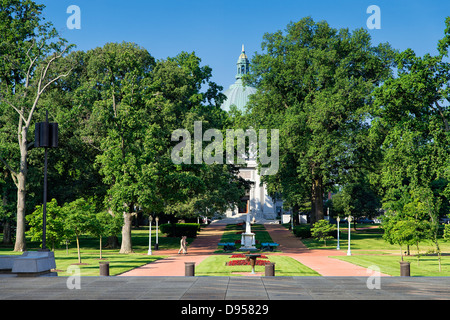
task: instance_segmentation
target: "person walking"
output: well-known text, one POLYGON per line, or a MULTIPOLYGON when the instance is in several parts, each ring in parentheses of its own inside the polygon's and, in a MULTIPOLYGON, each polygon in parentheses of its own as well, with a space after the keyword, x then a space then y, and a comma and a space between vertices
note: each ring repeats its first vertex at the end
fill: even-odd
POLYGON ((178 252, 178 254, 180 254, 181 250, 183 254, 187 254, 187 245, 186 238, 187 238, 186 236, 182 236, 181 240, 180 241, 180 248, 178 252))

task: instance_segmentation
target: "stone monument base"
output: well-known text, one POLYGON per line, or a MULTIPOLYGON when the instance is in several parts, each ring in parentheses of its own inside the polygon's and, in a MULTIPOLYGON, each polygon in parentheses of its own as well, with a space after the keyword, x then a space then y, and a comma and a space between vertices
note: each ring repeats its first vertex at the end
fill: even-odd
POLYGON ((258 249, 255 246, 255 234, 253 233, 243 233, 241 239, 241 246, 239 250, 244 251, 254 251, 258 249))

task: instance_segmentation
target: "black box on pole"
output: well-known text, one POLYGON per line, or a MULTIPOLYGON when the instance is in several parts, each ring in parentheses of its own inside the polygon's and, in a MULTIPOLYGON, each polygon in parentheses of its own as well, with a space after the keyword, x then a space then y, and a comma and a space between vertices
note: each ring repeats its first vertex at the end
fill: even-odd
POLYGON ((58 147, 58 123, 40 122, 35 124, 35 147, 39 148, 40 147, 50 147, 54 148, 58 147))

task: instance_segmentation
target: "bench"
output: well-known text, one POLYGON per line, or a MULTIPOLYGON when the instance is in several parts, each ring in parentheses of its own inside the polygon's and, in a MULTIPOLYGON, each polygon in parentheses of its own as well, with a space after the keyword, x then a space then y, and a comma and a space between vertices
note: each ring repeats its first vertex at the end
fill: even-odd
POLYGON ((235 247, 235 243, 233 242, 227 242, 225 243, 218 243, 219 246, 223 246, 223 250, 226 251, 231 251, 236 249, 235 247))
POLYGON ((274 247, 278 247, 280 245, 276 243, 271 243, 267 242, 265 243, 261 243, 261 246, 262 250, 273 251, 274 247))
POLYGON ((14 259, 12 269, 12 273, 27 275, 49 273, 51 270, 56 268, 54 253, 50 251, 28 251, 14 259))
POLYGON ((13 266, 14 260, 19 257, 21 256, 19 255, 1 255, 0 258, 0 271, 7 271, 5 270, 11 271, 13 266))

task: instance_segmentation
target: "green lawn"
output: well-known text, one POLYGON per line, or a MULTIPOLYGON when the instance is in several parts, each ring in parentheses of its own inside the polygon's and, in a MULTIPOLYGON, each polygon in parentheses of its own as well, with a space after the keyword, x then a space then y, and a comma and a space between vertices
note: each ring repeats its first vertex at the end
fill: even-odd
MULTIPOLYGON (((385 253, 400 254, 400 247, 397 245, 392 245, 382 239, 382 231, 377 225, 373 228, 365 230, 359 227, 356 232, 352 227, 350 235, 351 237, 350 243, 352 252, 360 251, 368 254, 371 252, 375 254, 385 253)), ((319 241, 311 238, 312 239, 302 239, 302 241, 309 249, 335 249, 337 245, 337 239, 327 240, 327 246, 324 246, 323 241, 319 241)), ((348 246, 348 235, 347 228, 340 228, 340 246, 341 250, 347 250, 348 246)), ((426 252, 433 252, 435 248, 434 244, 429 241, 427 242, 423 242, 419 244, 419 249, 422 254, 426 252)), ((450 242, 440 238, 439 245, 442 252, 450 253, 450 242)), ((410 249, 411 255, 417 251, 415 246, 411 246, 410 249)), ((404 246, 402 251, 406 251, 406 246, 404 246)))
MULTIPOLYGON (((366 267, 374 265, 379 267, 382 273, 398 276, 400 272, 400 251, 398 246, 389 244, 382 239, 382 234, 380 228, 366 230, 358 229, 358 231, 351 230, 351 246, 352 256, 336 256, 332 258, 344 260, 354 264, 366 267)), ((116 275, 164 257, 158 255, 158 251, 154 250, 152 256, 147 256, 148 246, 148 228, 142 227, 132 230, 133 254, 119 254, 119 249, 103 249, 102 253, 103 261, 110 261, 110 275, 116 275)), ((82 264, 79 266, 75 242, 72 240, 67 253, 65 247, 55 249, 55 255, 58 275, 67 276, 72 274, 65 272, 70 265, 78 265, 81 271, 81 276, 99 276, 99 240, 91 237, 81 237, 81 252, 82 264)), ((441 262, 442 272, 438 271, 438 257, 430 254, 436 249, 432 243, 420 243, 421 258, 418 265, 416 255, 418 250, 414 247, 410 248, 411 256, 405 256, 404 259, 411 262, 411 276, 450 276, 450 242, 440 240, 439 245, 443 254, 441 262)), ((226 255, 221 254, 210 256, 196 267, 196 275, 215 276, 221 275, 229 276, 236 272, 251 272, 251 266, 224 266, 232 254, 226 255)), ((319 275, 292 258, 274 255, 262 252, 271 258, 269 260, 276 263, 276 276, 315 276, 319 275)), ((244 226, 228 225, 221 241, 231 242, 242 239, 239 233, 244 231, 244 226)), ((322 242, 312 239, 301 239, 310 249, 336 249, 337 239, 327 241, 326 248, 322 242)), ((166 237, 159 233, 159 249, 179 249, 179 239, 166 237)), ((272 241, 264 225, 252 225, 252 232, 254 232, 259 243, 272 241)), ((347 251, 347 228, 341 228, 340 245, 342 251, 347 251)), ((22 254, 12 251, 13 246, 4 246, 0 247, 0 254, 22 254)), ((27 241, 28 250, 39 250, 39 243, 27 241)), ((264 272, 264 266, 256 266, 256 272, 264 272)), ((153 230, 152 239, 152 246, 155 242, 155 230, 153 230)), ((223 249, 218 249, 216 253, 223 253, 223 249)), ((188 243, 192 243, 193 239, 188 239, 188 243)), ((107 239, 102 239, 104 245, 107 239)), ((403 251, 407 251, 404 246, 403 251)))
MULTIPOLYGON (((243 225, 230 224, 227 225, 220 241, 221 242, 234 242, 241 239, 241 233, 245 231, 245 224, 243 225)), ((260 224, 255 224, 251 226, 251 231, 255 234, 255 238, 257 242, 255 246, 258 250, 261 246, 260 243, 269 242, 273 242, 269 234, 265 229, 264 225, 260 224)), ((217 253, 223 253, 222 247, 218 247, 217 253)), ((239 245, 237 245, 237 249, 239 249, 239 245)))
MULTIPOLYGON (((450 256, 441 256, 441 272, 439 272, 438 261, 438 257, 433 255, 434 256, 424 256, 420 257, 420 261, 414 256, 408 256, 404 257, 404 261, 407 261, 411 262, 410 267, 410 272, 411 276, 450 276, 450 256)), ((381 273, 387 274, 393 276, 400 276, 400 257, 391 255, 390 256, 360 255, 353 255, 351 256, 334 256, 334 258, 352 263, 364 267, 375 266, 379 268, 381 273)))
MULTIPOLYGON (((196 276, 241 276, 237 273, 251 273, 251 266, 225 266, 226 262, 232 260, 231 255, 213 255, 207 258, 198 265, 195 269, 196 276)), ((286 256, 282 256, 266 254, 267 258, 262 260, 268 260, 275 263, 275 276, 320 276, 318 273, 310 269, 294 259, 286 256)), ((255 266, 255 272, 265 272, 265 266, 255 266)))
MULTIPOLYGON (((382 230, 376 226, 373 228, 365 230, 358 228, 356 232, 352 227, 350 235, 351 237, 351 256, 334 256, 334 258, 346 261, 363 267, 376 266, 380 268, 380 272, 394 276, 400 276, 400 247, 397 245, 391 245, 382 239, 382 230)), ((442 253, 441 262, 441 271, 439 273, 438 258, 435 252, 435 245, 429 241, 420 243, 418 252, 415 246, 409 246, 410 255, 405 255, 403 260, 411 262, 411 276, 450 276, 450 242, 440 238, 439 245, 442 253), (421 255, 419 263, 417 256, 418 253, 421 255)), ((327 241, 327 246, 325 247, 322 242, 312 239, 302 239, 303 243, 311 249, 335 249, 337 244, 337 239, 327 241)), ((341 228, 340 243, 341 251, 347 251, 348 245, 348 237, 347 228, 341 228)), ((408 247, 402 246, 402 252, 406 252, 408 247)))
MULTIPOLYGON (((148 249, 148 227, 139 227, 141 228, 132 230, 132 240, 134 253, 128 254, 119 254, 120 248, 116 249, 102 249, 102 260, 99 259, 99 240, 91 237, 84 236, 80 238, 81 256, 81 265, 78 264, 78 256, 75 241, 72 241, 67 252, 65 247, 55 249, 55 257, 56 267, 59 276, 69 276, 72 274, 65 272, 70 265, 79 265, 82 276, 99 276, 99 261, 110 261, 110 275, 116 275, 165 257, 158 255, 158 250, 154 250, 154 245, 156 241, 154 228, 152 228, 152 256, 147 255, 148 249)), ((159 242, 159 249, 178 249, 180 238, 169 238, 160 233, 158 234, 159 242)), ((14 246, 0 246, 0 254, 4 255, 11 254, 20 254, 22 253, 12 251, 14 246)), ((39 243, 35 242, 27 241, 27 249, 31 251, 39 249, 39 243)), ((107 239, 103 238, 103 245, 106 244, 107 239)), ((191 243, 193 239, 188 238, 188 242, 191 243)))

